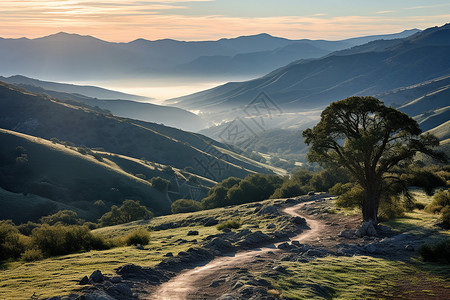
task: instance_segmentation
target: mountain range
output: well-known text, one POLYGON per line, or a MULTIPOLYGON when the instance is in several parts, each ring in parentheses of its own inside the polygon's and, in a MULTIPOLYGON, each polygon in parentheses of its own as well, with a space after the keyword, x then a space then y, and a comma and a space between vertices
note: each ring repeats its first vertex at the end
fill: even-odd
POLYGON ((105 110, 117 116, 145 121, 162 124, 191 131, 198 131, 206 126, 206 122, 197 115, 177 107, 157 105, 142 101, 149 101, 149 98, 114 91, 92 86, 82 86, 44 81, 16 75, 9 77, 0 77, 0 81, 9 83, 35 94, 39 94, 48 96, 77 105, 85 104, 105 110))
POLYGON ((253 100, 259 94, 264 91, 279 105, 290 111, 298 111, 323 108, 330 103, 354 95, 374 95, 401 87, 408 86, 450 74, 450 24, 440 27, 434 27, 406 38, 389 41, 376 41, 350 50, 334 53, 318 59, 300 60, 278 69, 265 76, 245 82, 234 82, 201 92, 167 101, 180 107, 190 109, 198 109, 206 111, 219 111, 242 107, 253 100))
POLYGON ((20 74, 37 78, 51 78, 55 80, 72 80, 117 79, 143 77, 152 79, 207 76, 232 78, 237 75, 262 75, 297 59, 320 57, 333 51, 340 50, 381 38, 390 39, 408 36, 419 31, 415 29, 395 34, 355 38, 339 41, 307 40, 291 40, 263 34, 211 41, 186 42, 167 39, 154 41, 140 39, 127 43, 112 43, 89 36, 84 36, 62 32, 41 38, 0 39, 0 60, 3 75, 11 75, 20 74))

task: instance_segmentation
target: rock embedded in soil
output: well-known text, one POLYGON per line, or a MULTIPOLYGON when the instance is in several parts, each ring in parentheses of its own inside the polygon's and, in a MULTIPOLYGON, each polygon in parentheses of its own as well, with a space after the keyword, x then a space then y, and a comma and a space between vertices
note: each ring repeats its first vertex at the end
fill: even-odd
POLYGON ((100 283, 104 281, 104 277, 100 270, 97 270, 95 271, 91 274, 89 278, 92 282, 96 283, 100 283))
POLYGON ((199 232, 195 230, 192 230, 188 232, 187 235, 188 236, 200 235, 199 234, 199 232))

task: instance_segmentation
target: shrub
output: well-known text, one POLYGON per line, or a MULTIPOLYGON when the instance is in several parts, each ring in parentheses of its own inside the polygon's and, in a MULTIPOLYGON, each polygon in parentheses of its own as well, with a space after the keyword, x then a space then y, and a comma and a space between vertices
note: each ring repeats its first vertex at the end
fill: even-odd
POLYGON ((33 261, 40 260, 44 257, 42 252, 40 249, 32 248, 33 249, 28 249, 23 253, 22 253, 21 257, 23 260, 28 262, 33 261))
POLYGON ((441 212, 442 209, 447 206, 450 206, 450 191, 448 190, 438 190, 433 197, 433 199, 431 203, 425 207, 425 211, 432 213, 437 213, 441 212))
POLYGON ((355 185, 355 184, 351 182, 347 183, 339 183, 341 182, 337 183, 332 187, 329 190, 330 194, 337 196, 343 195, 344 194, 352 189, 355 185))
POLYGON ((179 199, 172 203, 171 208, 172 213, 176 214, 177 213, 183 213, 199 211, 203 209, 202 205, 200 202, 190 199, 179 199))
POLYGON ((85 221, 78 217, 78 216, 76 212, 69 210, 61 210, 54 214, 46 216, 40 218, 41 223, 46 224, 53 225, 57 224, 68 225, 80 225, 85 221))
POLYGON ((150 233, 145 229, 141 228, 135 230, 129 234, 125 237, 125 242, 128 246, 133 245, 141 244, 142 245, 146 245, 149 243, 150 239, 150 233))
POLYGON ((280 198, 284 198, 293 197, 305 194, 307 192, 302 186, 295 182, 289 181, 285 181, 282 185, 281 187, 276 190, 275 191, 270 198, 275 199, 280 198))
POLYGON ((47 256, 62 255, 81 251, 82 250, 88 251, 93 249, 102 250, 109 248, 108 244, 102 237, 93 235, 87 227, 78 225, 64 226, 59 224, 55 225, 43 224, 41 227, 34 229, 31 236, 34 245, 41 250, 43 254, 47 256))
POLYGON ((390 196, 386 198, 384 198, 380 200, 379 209, 379 220, 381 221, 385 221, 393 219, 404 216, 405 210, 404 206, 400 202, 400 198, 397 196, 390 196))
POLYGON ((226 228, 235 229, 237 229, 241 227, 241 224, 239 220, 237 219, 232 219, 221 223, 216 226, 217 230, 222 230, 226 228))
POLYGON ((414 204, 414 208, 420 210, 421 210, 425 209, 426 205, 423 203, 419 202, 415 202, 414 204))
POLYGON ((446 186, 446 181, 434 172, 429 170, 415 170, 410 174, 406 175, 406 174, 402 176, 402 179, 406 179, 410 185, 419 187, 423 188, 428 195, 432 195, 434 188, 446 186))
POLYGON ((345 192, 337 199, 336 204, 337 206, 346 208, 361 207, 365 196, 364 191, 359 185, 353 185, 353 187, 345 192))
POLYGON ((441 217, 442 223, 442 227, 446 229, 450 229, 450 206, 445 206, 441 211, 442 215, 441 217))
POLYGON ((440 262, 444 262, 445 263, 450 264, 450 239, 448 240, 442 241, 436 244, 432 245, 425 244, 420 247, 418 251, 420 256, 421 256, 424 261, 440 262))
POLYGON ((140 201, 125 200, 120 208, 116 206, 112 206, 110 211, 104 214, 99 220, 100 224, 103 226, 108 226, 122 224, 137 220, 146 219, 151 217, 154 215, 144 206, 140 205, 140 201))
POLYGON ((31 235, 33 229, 38 227, 41 225, 30 221, 26 222, 28 223, 21 224, 17 226, 17 228, 20 232, 20 233, 24 235, 29 236, 31 235))
POLYGON ((4 221, 0 221, 0 261, 2 261, 11 258, 16 258, 20 257, 21 253, 24 252, 27 246, 28 242, 25 236, 21 235, 19 231, 11 220, 4 221))
POLYGON ((167 180, 158 176, 159 177, 154 177, 150 179, 150 182, 153 187, 158 190, 162 192, 168 191, 167 190, 170 182, 167 180))

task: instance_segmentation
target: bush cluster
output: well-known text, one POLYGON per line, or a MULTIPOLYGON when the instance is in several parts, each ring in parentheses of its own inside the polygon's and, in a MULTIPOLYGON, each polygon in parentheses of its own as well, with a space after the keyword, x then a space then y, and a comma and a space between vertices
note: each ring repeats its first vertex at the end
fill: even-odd
POLYGON ((203 209, 202 203, 191 199, 179 199, 172 203, 171 208, 172 213, 176 214, 177 213, 185 213, 199 211, 203 209))
POLYGON ((23 235, 11 220, 6 221, 0 221, 0 261, 22 257, 25 260, 30 261, 56 255, 62 255, 81 251, 98 250, 108 249, 111 245, 105 238, 93 234, 86 226, 78 225, 70 225, 54 224, 56 225, 43 224, 34 228, 29 236, 23 235))
POLYGON ((241 227, 241 222, 237 219, 233 219, 221 223, 216 226, 217 230, 222 230, 226 228, 233 229, 237 229, 241 227))
POLYGON ((134 230, 130 233, 124 238, 126 245, 130 246, 139 244, 142 245, 147 245, 150 241, 150 233, 146 230, 142 228, 134 230))
POLYGON ((219 183, 210 190, 207 197, 202 200, 202 204, 205 209, 228 206, 260 201, 267 199, 282 185, 283 181, 281 177, 275 175, 259 174, 251 174, 243 179, 232 177, 226 179, 219 183))
POLYGON ((425 210, 432 213, 440 213, 442 214, 441 219, 443 228, 450 229, 450 190, 440 190, 436 192, 436 193, 433 197, 433 199, 431 203, 425 207, 425 210))
POLYGON ((443 262, 449 264, 450 264, 450 239, 432 245, 426 244, 422 245, 419 249, 418 251, 420 256, 426 261, 437 262, 443 262))
POLYGON ((148 210, 145 206, 141 205, 139 201, 129 200, 125 200, 121 207, 112 206, 110 211, 104 214, 99 220, 100 226, 109 226, 127 223, 132 221, 151 218, 153 216, 152 212, 148 210))

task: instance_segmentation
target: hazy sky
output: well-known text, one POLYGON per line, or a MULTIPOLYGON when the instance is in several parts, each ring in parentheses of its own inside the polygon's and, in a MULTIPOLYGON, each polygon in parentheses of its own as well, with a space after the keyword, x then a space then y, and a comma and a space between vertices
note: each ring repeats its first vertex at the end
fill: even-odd
POLYGON ((119 1, 109 0, 86 1, 78 0, 24 0, 14 1, 0 0, 0 37, 8 38, 27 37, 32 38, 39 37, 62 31, 94 36, 109 41, 126 42, 139 38, 143 38, 152 40, 166 38, 185 40, 211 40, 227 37, 264 33, 290 38, 337 39, 373 34, 391 33, 413 28, 423 29, 428 27, 442 25, 450 21, 450 0, 378 0, 374 1, 360 0, 188 0, 162 0, 158 1, 126 0, 119 1))

